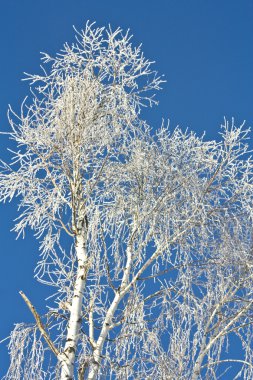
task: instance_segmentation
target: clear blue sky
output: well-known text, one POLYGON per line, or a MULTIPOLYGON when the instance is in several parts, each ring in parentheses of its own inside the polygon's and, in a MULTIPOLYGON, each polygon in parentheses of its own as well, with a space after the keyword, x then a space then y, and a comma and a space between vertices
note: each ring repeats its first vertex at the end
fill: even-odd
MULTIPOLYGON (((109 23, 114 27, 130 28, 134 36, 134 44, 143 43, 143 49, 147 58, 156 60, 157 71, 164 74, 167 81, 162 92, 158 94, 160 105, 144 113, 145 117, 155 128, 159 126, 162 118, 170 118, 172 127, 178 124, 183 128, 189 127, 201 135, 205 130, 207 138, 218 138, 219 127, 225 115, 229 120, 233 115, 238 125, 245 119, 248 125, 253 125, 253 0, 130 0, 126 1, 112 0, 2 0, 0 4, 0 127, 1 131, 8 131, 8 124, 6 114, 8 104, 18 111, 21 102, 28 92, 27 82, 20 82, 24 72, 35 73, 39 71, 39 52, 46 51, 53 55, 59 50, 64 42, 73 40, 74 35, 72 25, 81 28, 87 20, 96 21, 98 25, 105 25, 109 23)), ((15 205, 1 206, 0 231, 0 296, 1 302, 0 325, 0 340, 9 334, 14 322, 31 321, 32 318, 18 293, 20 289, 24 290, 41 312, 45 311, 43 301, 47 291, 33 280, 33 268, 38 257, 37 244, 28 231, 27 239, 15 241, 15 233, 10 232, 16 213, 15 205)), ((0 378, 8 363, 5 344, 0 345, 0 378)), ((7 143, 6 137, 1 137, 1 157, 7 157, 6 149, 7 143)))

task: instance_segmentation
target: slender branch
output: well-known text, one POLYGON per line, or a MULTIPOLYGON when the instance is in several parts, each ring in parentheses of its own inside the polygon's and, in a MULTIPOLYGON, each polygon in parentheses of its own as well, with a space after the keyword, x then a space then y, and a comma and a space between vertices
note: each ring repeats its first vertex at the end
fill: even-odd
POLYGON ((58 186, 55 180, 52 176, 52 174, 48 166, 48 162, 46 161, 45 157, 43 157, 37 150, 36 152, 37 154, 40 158, 44 164, 45 166, 43 167, 47 173, 48 177, 49 177, 54 187, 57 191, 60 197, 63 202, 64 203, 66 203, 70 208, 71 206, 71 205, 69 201, 62 195, 61 191, 58 186))
POLYGON ((26 295, 21 291, 19 291, 19 293, 27 305, 34 317, 38 328, 48 345, 57 358, 60 356, 60 352, 59 351, 55 346, 54 344, 48 335, 43 324, 41 320, 41 318, 33 305, 26 295))
POLYGON ((222 363, 240 363, 244 365, 248 365, 249 367, 253 368, 253 365, 249 362, 244 360, 234 359, 225 359, 223 360, 219 360, 214 362, 210 362, 200 367, 203 368, 208 367, 210 365, 216 365, 222 363))
POLYGON ((96 345, 94 337, 94 318, 93 314, 94 310, 94 304, 95 298, 94 294, 93 294, 90 301, 89 312, 89 339, 92 346, 94 349, 96 346, 96 345))
POLYGON ((231 320, 216 336, 211 339, 209 343, 206 347, 204 351, 204 354, 207 353, 214 343, 222 336, 227 335, 229 328, 235 322, 250 308, 253 302, 252 300, 248 305, 239 311, 231 320))
POLYGON ((75 236, 73 232, 72 234, 70 231, 66 226, 61 219, 54 216, 53 215, 53 219, 60 223, 60 224, 65 231, 69 236, 73 237, 75 236))

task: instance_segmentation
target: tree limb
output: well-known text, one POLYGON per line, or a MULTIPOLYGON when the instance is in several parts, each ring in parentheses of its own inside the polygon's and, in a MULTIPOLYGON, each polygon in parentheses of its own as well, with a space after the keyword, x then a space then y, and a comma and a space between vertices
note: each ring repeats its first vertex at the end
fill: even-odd
POLYGON ((38 328, 48 345, 49 347, 55 355, 58 358, 60 354, 59 350, 57 349, 52 341, 48 335, 43 324, 39 315, 35 308, 25 294, 21 291, 19 291, 19 293, 27 305, 34 317, 38 328))

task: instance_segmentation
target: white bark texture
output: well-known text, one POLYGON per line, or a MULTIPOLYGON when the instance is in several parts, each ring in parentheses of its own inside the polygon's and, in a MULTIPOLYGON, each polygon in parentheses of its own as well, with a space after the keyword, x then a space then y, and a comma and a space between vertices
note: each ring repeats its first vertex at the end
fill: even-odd
POLYGON ((78 264, 76 278, 72 300, 72 303, 70 307, 70 313, 67 332, 66 341, 62 358, 61 364, 62 368, 61 373, 61 380, 70 380, 74 379, 74 374, 75 360, 78 342, 80 338, 80 331, 82 320, 82 308, 84 291, 88 269, 88 259, 86 245, 86 237, 84 232, 83 235, 77 235, 76 240, 76 253, 78 264))

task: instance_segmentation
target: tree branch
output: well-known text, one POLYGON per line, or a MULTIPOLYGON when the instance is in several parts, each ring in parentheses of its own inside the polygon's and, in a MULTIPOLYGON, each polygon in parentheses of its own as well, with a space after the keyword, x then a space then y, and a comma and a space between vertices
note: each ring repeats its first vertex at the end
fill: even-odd
POLYGON ((38 328, 48 345, 49 347, 55 355, 58 358, 60 354, 59 350, 57 349, 52 341, 48 335, 43 324, 39 315, 35 308, 25 294, 21 291, 19 291, 19 293, 27 305, 34 317, 38 328))

